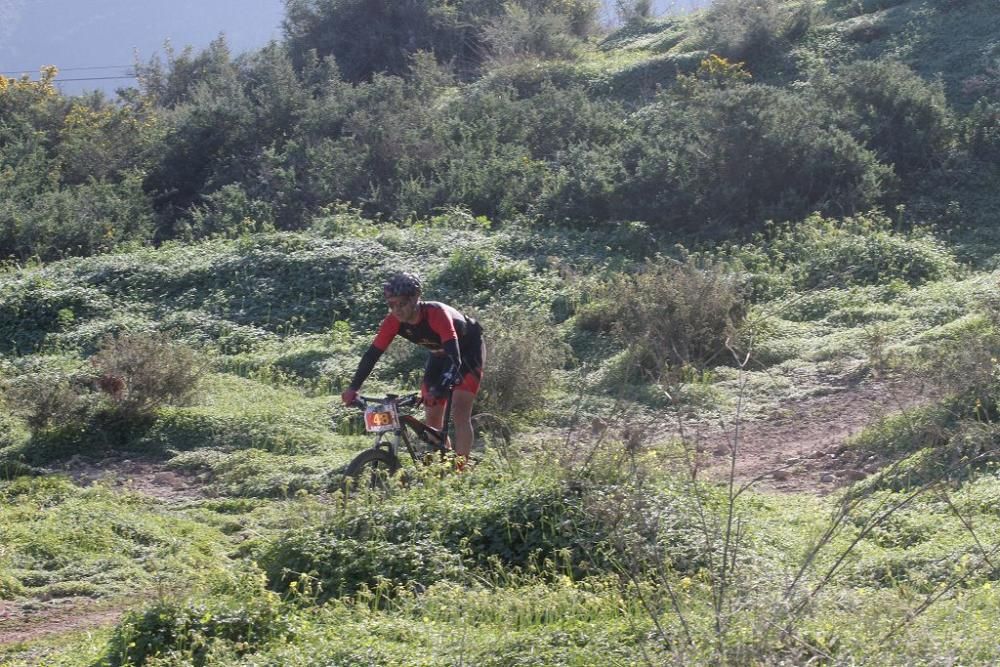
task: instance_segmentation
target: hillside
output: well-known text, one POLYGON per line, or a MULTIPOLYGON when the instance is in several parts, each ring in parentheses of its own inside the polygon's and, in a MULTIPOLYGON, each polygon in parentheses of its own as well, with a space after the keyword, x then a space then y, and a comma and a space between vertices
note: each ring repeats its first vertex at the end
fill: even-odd
MULTIPOLYGON (((594 34, 587 2, 426 3, 372 17, 351 4, 295 0, 287 41, 234 59, 223 42, 146 69, 142 88, 117 101, 63 98, 49 84, 0 79, 0 386, 0 666, 194 665, 994 664, 998 525, 998 178, 1000 174, 1000 15, 993 0, 744 4, 719 0, 699 14, 633 21, 610 35, 594 34), (340 398, 385 311, 380 285, 398 269, 419 272, 426 297, 454 305, 483 322, 489 353, 476 411, 489 414, 472 466, 459 475, 449 461, 410 466, 383 487, 358 490, 345 477, 346 466, 372 439, 340 398), (379 39, 337 37, 361 19, 379 39)), ((380 360, 363 393, 413 392, 421 381, 425 353, 400 341, 380 360)))

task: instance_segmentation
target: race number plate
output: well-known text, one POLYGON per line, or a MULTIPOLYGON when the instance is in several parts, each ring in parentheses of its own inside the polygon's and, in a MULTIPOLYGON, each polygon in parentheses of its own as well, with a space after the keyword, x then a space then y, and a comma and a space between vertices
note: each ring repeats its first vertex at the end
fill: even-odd
POLYGON ((396 430, 398 423, 396 412, 391 406, 383 405, 371 405, 366 408, 364 412, 366 431, 375 433, 396 430))

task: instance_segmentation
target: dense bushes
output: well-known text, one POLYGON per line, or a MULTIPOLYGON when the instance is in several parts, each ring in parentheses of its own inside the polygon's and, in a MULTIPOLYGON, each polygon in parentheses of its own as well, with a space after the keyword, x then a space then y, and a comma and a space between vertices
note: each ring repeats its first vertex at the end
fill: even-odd
POLYGON ((492 562, 515 571, 541 565, 547 560, 578 568, 600 561, 597 553, 592 551, 600 530, 596 522, 585 514, 582 497, 559 482, 532 482, 469 489, 477 501, 459 506, 446 506, 442 500, 407 501, 405 497, 372 513, 357 502, 347 506, 342 516, 331 518, 326 524, 286 533, 262 556, 271 586, 282 591, 303 574, 317 583, 321 597, 349 595, 364 587, 374 588, 382 582, 406 588, 423 587, 440 580, 471 581, 474 568, 490 568, 492 562))
POLYGON ((540 406, 546 391, 552 383, 554 372, 564 365, 567 355, 566 345, 561 342, 559 332, 543 314, 525 312, 521 307, 491 311, 483 320, 487 342, 486 370, 480 397, 477 403, 477 410, 503 415, 540 406))
MULTIPOLYGON (((409 57, 417 51, 433 52, 441 62, 451 63, 460 71, 472 73, 480 64, 483 53, 489 50, 484 41, 494 48, 498 47, 498 33, 502 30, 530 52, 546 52, 545 44, 532 43, 531 31, 539 34, 537 26, 553 20, 564 25, 568 35, 585 35, 593 28, 598 4, 592 0, 519 0, 509 5, 498 0, 465 0, 449 3, 438 0, 419 2, 386 2, 382 0, 335 0, 328 2, 313 0, 293 0, 288 2, 285 29, 287 42, 297 64, 304 65, 311 58, 332 55, 349 81, 367 80, 377 73, 399 74, 407 70, 409 57), (531 19, 521 21, 521 32, 511 18, 523 15, 531 19)), ((550 46, 561 30, 542 29, 550 46)))
POLYGON ((383 581, 402 587, 425 587, 441 580, 462 580, 462 565, 458 555, 432 540, 411 536, 401 541, 374 536, 359 538, 349 535, 319 535, 299 531, 284 538, 276 551, 268 556, 272 563, 268 573, 273 585, 283 589, 297 579, 300 573, 316 579, 323 597, 339 597, 355 594, 360 587, 376 587, 383 581))
POLYGON ((633 273, 616 274, 592 294, 593 301, 582 309, 577 317, 577 325, 583 328, 611 332, 626 354, 626 377, 640 381, 657 380, 665 370, 689 365, 700 366, 727 362, 727 342, 734 337, 743 316, 743 298, 739 281, 723 267, 709 264, 703 266, 693 260, 681 263, 659 258, 648 262, 633 273))
POLYGON ((765 218, 794 219, 816 209, 857 210, 872 206, 884 192, 891 173, 846 133, 831 128, 834 113, 830 108, 809 103, 808 99, 768 86, 737 84, 720 87, 711 81, 691 80, 684 95, 666 96, 635 114, 636 129, 623 149, 621 158, 626 168, 625 180, 617 186, 618 213, 625 218, 654 221, 665 227, 700 228, 713 225, 723 233, 760 224, 765 218))
POLYGON ((3 391, 4 402, 12 413, 23 420, 32 431, 38 431, 50 427, 61 427, 82 422, 86 417, 90 405, 87 399, 89 379, 85 374, 77 375, 66 374, 54 369, 41 369, 4 382, 0 387, 3 391))
MULTIPOLYGON (((116 106, 96 96, 71 101, 58 96, 51 82, 6 82, 0 95, 6 121, 0 132, 0 256, 26 258, 103 252, 129 242, 212 236, 235 237, 261 231, 298 229, 345 201, 372 217, 420 218, 457 205, 500 220, 531 215, 574 225, 624 220, 646 221, 659 234, 726 234, 756 228, 767 219, 793 220, 814 212, 845 215, 882 203, 914 172, 942 163, 955 141, 955 125, 940 86, 927 83, 905 65, 889 61, 857 62, 786 89, 754 84, 740 65, 701 51, 671 53, 608 71, 522 59, 570 53, 593 20, 590 0, 547 0, 384 3, 380 0, 297 0, 288 4, 285 41, 235 59, 221 38, 199 54, 186 50, 138 67, 141 90, 128 92, 116 106), (475 81, 465 80, 493 49, 492 56, 506 61, 475 81), (337 37, 360 21, 350 41, 337 37)), ((755 6, 750 23, 742 22, 743 4, 715 3, 700 24, 704 45, 736 58, 743 52, 759 55, 795 36, 810 19, 770 2, 755 6)), ((966 128, 968 143, 979 156, 992 156, 994 115, 984 101, 966 128)))
POLYGON ((800 289, 813 289, 849 285, 876 285, 896 281, 915 286, 957 275, 959 267, 955 259, 939 240, 925 230, 902 231, 884 214, 873 212, 838 220, 828 219, 814 214, 802 222, 772 229, 770 235, 758 238, 757 242, 741 249, 748 268, 757 272, 779 274, 794 287, 800 289))
POLYGON ((103 340, 100 350, 89 360, 97 373, 97 387, 111 400, 115 412, 128 421, 151 416, 158 407, 166 405, 182 405, 191 399, 198 390, 198 383, 205 369, 190 349, 176 344, 163 336, 137 335, 124 335, 103 340))
POLYGON ((569 57, 577 43, 569 34, 567 17, 556 14, 546 14, 534 17, 522 8, 515 5, 509 5, 504 16, 495 21, 485 29, 485 40, 492 58, 495 63, 510 62, 534 54, 549 57, 569 57))
POLYGON ((0 289, 0 352, 22 354, 35 351, 44 345, 49 334, 69 328, 76 320, 108 315, 113 311, 112 302, 105 294, 86 286, 51 280, 38 273, 24 278, 5 281, 0 289))
POLYGON ((77 255, 90 255, 110 250, 125 242, 150 240, 153 233, 152 208, 135 176, 126 176, 121 183, 94 181, 43 192, 32 198, 20 200, 0 199, 0 255, 15 257, 22 260, 34 257, 48 260, 77 255))
POLYGON ((972 153, 979 158, 986 160, 1000 161, 1000 103, 981 100, 974 105, 965 122, 965 139, 972 153))
POLYGON ((797 7, 774 0, 765 0, 749 3, 738 0, 716 0, 709 7, 700 21, 696 39, 700 47, 735 61, 755 61, 769 55, 790 40, 802 35, 809 27, 813 19, 814 10, 810 2, 805 2, 797 7))
POLYGON ((833 77, 821 79, 817 84, 821 97, 841 113, 837 124, 844 130, 851 133, 877 154, 881 161, 894 165, 898 173, 909 173, 942 160, 954 140, 954 122, 941 85, 926 82, 914 71, 901 62, 887 61, 861 61, 842 68, 833 77))
POLYGON ((48 69, 40 81, 13 81, 0 76, 0 217, 0 258, 12 257, 22 260, 35 256, 45 259, 104 251, 124 241, 148 239, 152 232, 152 208, 141 187, 143 171, 150 162, 151 154, 147 152, 161 134, 153 111, 128 99, 116 106, 98 94, 72 99, 59 96, 52 82, 56 71, 48 69))
POLYGON ((144 665, 151 659, 168 655, 197 667, 213 664, 212 652, 222 647, 241 655, 267 641, 287 635, 289 630, 280 602, 275 595, 259 589, 259 581, 246 576, 246 580, 236 584, 235 590, 211 597, 208 601, 161 601, 140 612, 131 612, 120 622, 109 644, 108 658, 111 666, 144 665))
POLYGON ((94 419, 96 427, 127 429, 148 420, 161 406, 188 402, 197 390, 200 377, 204 369, 197 361, 192 351, 163 337, 146 334, 125 335, 106 338, 89 363, 70 368, 48 366, 28 367, 2 385, 5 402, 12 412, 23 419, 36 434, 46 430, 81 429, 94 419))

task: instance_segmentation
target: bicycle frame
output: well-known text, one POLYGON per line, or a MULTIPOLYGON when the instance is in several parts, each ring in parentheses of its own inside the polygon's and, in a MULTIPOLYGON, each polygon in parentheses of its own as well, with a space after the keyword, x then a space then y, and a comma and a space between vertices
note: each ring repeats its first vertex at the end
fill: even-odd
MULTIPOLYGON (((400 397, 392 394, 380 398, 360 396, 353 404, 365 412, 365 431, 376 434, 373 446, 358 453, 345 468, 345 480, 354 480, 345 486, 349 493, 353 485, 384 489, 389 477, 399 472, 403 466, 399 453, 404 450, 409 454, 414 466, 433 464, 436 454, 442 462, 450 452, 447 446, 447 426, 439 430, 428 425, 412 415, 400 413, 399 408, 413 407, 420 404, 420 397, 416 393, 400 397), (424 444, 427 448, 419 448, 418 441, 424 444), (411 439, 411 432, 417 437, 411 439)), ((480 421, 480 432, 484 429, 492 435, 500 436, 494 443, 503 458, 507 461, 510 444, 509 429, 505 425, 500 432, 488 424, 492 415, 482 414, 472 418, 475 423, 477 417, 486 418, 486 422, 480 421)), ((451 409, 451 396, 449 396, 444 417, 444 424, 448 425, 451 409)), ((462 460, 455 462, 459 469, 465 468, 462 460)))
MULTIPOLYGON (((378 409, 383 408, 394 417, 393 427, 376 432, 372 449, 386 449, 397 461, 402 448, 407 452, 415 464, 422 462, 425 455, 432 453, 444 454, 446 450, 444 429, 438 430, 426 424, 410 414, 400 414, 399 408, 419 405, 420 399, 418 394, 411 394, 404 396, 389 394, 383 398, 358 396, 357 406, 368 411, 370 406, 378 406, 378 409), (412 430, 418 439, 430 447, 426 452, 418 451, 407 430, 412 430)), ((450 409, 446 411, 446 417, 450 409)))

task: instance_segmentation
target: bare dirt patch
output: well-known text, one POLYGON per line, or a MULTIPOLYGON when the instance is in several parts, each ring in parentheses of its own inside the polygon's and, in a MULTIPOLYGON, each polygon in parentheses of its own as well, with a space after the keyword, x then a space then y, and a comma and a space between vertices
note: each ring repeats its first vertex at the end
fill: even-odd
POLYGON ((121 604, 104 600, 95 600, 91 598, 71 597, 46 601, 20 602, 8 602, 0 601, 0 646, 22 643, 79 630, 106 626, 116 623, 125 611, 121 604))
POLYGON ((727 479, 733 460, 735 480, 740 484, 753 483, 755 488, 789 493, 802 492, 824 494, 876 472, 878 462, 857 459, 845 446, 846 442, 876 420, 929 401, 930 397, 921 388, 910 383, 883 380, 833 387, 825 394, 785 402, 776 407, 766 419, 718 425, 685 426, 685 438, 702 456, 702 474, 712 479, 727 479))
POLYGON ((99 482, 109 484, 114 488, 136 492, 166 502, 180 502, 193 500, 205 497, 203 486, 194 474, 170 470, 163 461, 140 458, 112 458, 97 460, 89 460, 79 456, 73 456, 52 471, 67 474, 77 485, 86 486, 99 482))
POLYGON ((728 482, 731 466, 736 484, 767 492, 826 494, 878 472, 887 463, 875 457, 866 457, 848 445, 850 439, 881 419, 935 400, 934 392, 915 379, 858 377, 854 374, 820 378, 812 394, 778 401, 765 410, 738 420, 733 415, 715 420, 669 417, 667 409, 658 419, 644 419, 638 429, 630 427, 630 417, 592 418, 589 423, 582 420, 567 432, 547 431, 532 444, 542 448, 547 437, 564 440, 567 446, 566 466, 585 466, 601 443, 620 443, 627 449, 639 449, 665 441, 682 441, 685 454, 670 459, 668 465, 683 469, 703 480, 728 482))

